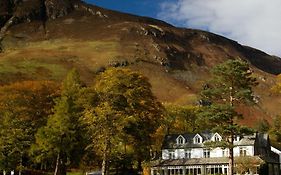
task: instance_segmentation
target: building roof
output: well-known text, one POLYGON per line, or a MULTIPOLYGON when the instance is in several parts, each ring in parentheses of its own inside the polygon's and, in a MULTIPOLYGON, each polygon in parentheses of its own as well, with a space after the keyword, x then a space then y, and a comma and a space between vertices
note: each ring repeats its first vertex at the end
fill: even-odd
POLYGON ((203 142, 211 139, 211 137, 215 134, 208 132, 201 132, 203 133, 192 133, 178 134, 174 134, 166 135, 163 143, 162 148, 166 149, 173 148, 181 148, 179 147, 185 148, 189 147, 187 148, 203 147, 204 145, 202 143, 198 144, 194 144, 193 139, 197 134, 198 134, 202 137, 203 141, 203 142), (179 145, 177 144, 176 140, 180 135, 184 137, 185 139, 185 144, 179 145))
MULTIPOLYGON (((204 142, 208 141, 212 140, 210 139, 217 133, 213 133, 206 131, 205 132, 197 133, 174 134, 166 135, 163 143, 162 148, 163 149, 188 148, 199 148, 204 147, 204 142), (202 143, 195 144, 193 140, 194 138, 197 134, 201 136, 202 138, 202 143), (177 144, 177 143, 176 139, 181 135, 185 140, 185 143, 183 144, 177 144)), ((239 141, 233 143, 238 146, 254 145, 256 141, 257 137, 258 139, 259 145, 260 145, 266 146, 268 143, 267 134, 256 134, 255 132, 255 134, 244 136, 239 139, 239 141)))
MULTIPOLYGON (((174 166, 191 165, 206 165, 223 164, 228 164, 229 158, 227 157, 216 157, 212 158, 199 158, 181 159, 176 159, 160 160, 152 161, 151 164, 152 167, 165 166, 174 166)), ((258 156, 251 156, 250 158, 256 161, 264 161, 258 156)))

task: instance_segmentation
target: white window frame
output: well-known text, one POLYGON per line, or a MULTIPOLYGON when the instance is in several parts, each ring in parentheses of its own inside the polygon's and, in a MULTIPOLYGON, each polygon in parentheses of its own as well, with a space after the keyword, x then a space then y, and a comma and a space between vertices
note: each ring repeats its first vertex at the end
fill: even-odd
POLYGON ((177 137, 177 143, 178 145, 182 145, 185 144, 185 138, 181 135, 177 137))
POLYGON ((191 158, 191 149, 187 149, 183 152, 185 153, 185 158, 187 159, 191 158))
POLYGON ((217 142, 221 141, 222 138, 221 137, 218 133, 215 133, 213 137, 213 141, 217 142))
POLYGON ((176 159, 175 152, 174 150, 170 150, 169 153, 169 159, 176 159))
POLYGON ((196 134, 193 139, 194 143, 194 144, 198 144, 202 143, 202 137, 198 134, 196 134))
POLYGON ((222 157, 229 157, 229 149, 225 148, 226 149, 222 149, 222 157))
POLYGON ((239 147, 239 155, 242 156, 247 156, 247 148, 245 147, 239 147))
POLYGON ((203 158, 210 158, 210 149, 203 149, 203 158))

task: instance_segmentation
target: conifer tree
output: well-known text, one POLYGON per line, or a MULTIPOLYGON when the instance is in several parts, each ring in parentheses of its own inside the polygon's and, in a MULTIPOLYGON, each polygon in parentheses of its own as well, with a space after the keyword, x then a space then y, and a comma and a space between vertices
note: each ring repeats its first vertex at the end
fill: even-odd
POLYGON ((53 158, 55 161, 55 168, 54 175, 66 175, 66 166, 67 160, 69 160, 74 149, 78 146, 80 139, 79 130, 81 129, 80 126, 79 118, 81 107, 80 109, 76 102, 79 92, 82 86, 80 81, 78 72, 74 68, 67 76, 65 80, 63 81, 61 91, 61 96, 55 101, 55 105, 53 109, 53 114, 49 118, 46 126, 39 129, 38 133, 36 135, 36 143, 33 147, 33 152, 40 152, 38 161, 44 161, 39 158, 53 158))
POLYGON ((252 77, 252 73, 247 63, 237 60, 230 60, 213 68, 211 72, 212 74, 212 78, 210 82, 204 88, 201 93, 206 106, 202 107, 201 112, 201 116, 206 123, 211 128, 213 132, 218 132, 223 136, 224 140, 218 143, 211 143, 210 146, 220 146, 229 149, 229 174, 232 175, 234 162, 233 156, 234 140, 235 136, 241 135, 251 132, 247 127, 241 126, 237 123, 239 119, 243 118, 243 116, 237 112, 237 106, 245 104, 254 104, 254 99, 252 87, 257 85, 256 79, 252 77))

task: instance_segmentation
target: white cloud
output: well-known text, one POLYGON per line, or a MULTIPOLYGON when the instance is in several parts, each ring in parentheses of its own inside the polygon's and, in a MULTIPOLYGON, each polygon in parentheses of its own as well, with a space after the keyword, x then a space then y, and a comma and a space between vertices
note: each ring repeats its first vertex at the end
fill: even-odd
POLYGON ((168 21, 172 23, 187 27, 208 30, 212 32, 217 33, 238 41, 243 44, 260 49, 269 53, 281 56, 281 13, 280 9, 281 5, 281 0, 173 0, 173 3, 171 0, 161 3, 161 10, 158 14, 158 18, 168 21))

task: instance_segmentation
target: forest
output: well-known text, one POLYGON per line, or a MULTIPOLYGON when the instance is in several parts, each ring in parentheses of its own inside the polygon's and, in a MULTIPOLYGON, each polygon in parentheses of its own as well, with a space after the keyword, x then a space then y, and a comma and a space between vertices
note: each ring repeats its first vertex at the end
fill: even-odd
MULTIPOLYGON (((202 85, 202 91, 198 93, 198 103, 191 105, 183 105, 160 103, 153 94, 148 78, 137 72, 122 68, 109 68, 95 76, 93 85, 87 85, 81 81, 77 70, 72 69, 61 83, 50 81, 24 81, 0 86, 0 171, 8 175, 12 170, 17 174, 44 174, 65 175, 71 171, 85 172, 92 170, 102 170, 103 174, 136 174, 149 166, 149 161, 157 156, 161 148, 162 141, 166 134, 176 133, 199 132, 207 129, 215 132, 219 132, 225 137, 255 132, 268 132, 275 145, 280 147, 281 139, 281 116, 274 116, 273 123, 263 119, 253 129, 242 125, 238 122, 244 117, 236 109, 241 105, 256 105, 255 96, 252 89, 257 83, 247 63, 235 60, 231 60, 212 68, 210 81, 202 85)), ((281 93, 281 79, 279 75, 278 81, 271 91, 277 95, 281 93)), ((224 142, 224 146, 231 146, 231 142, 224 142)))

